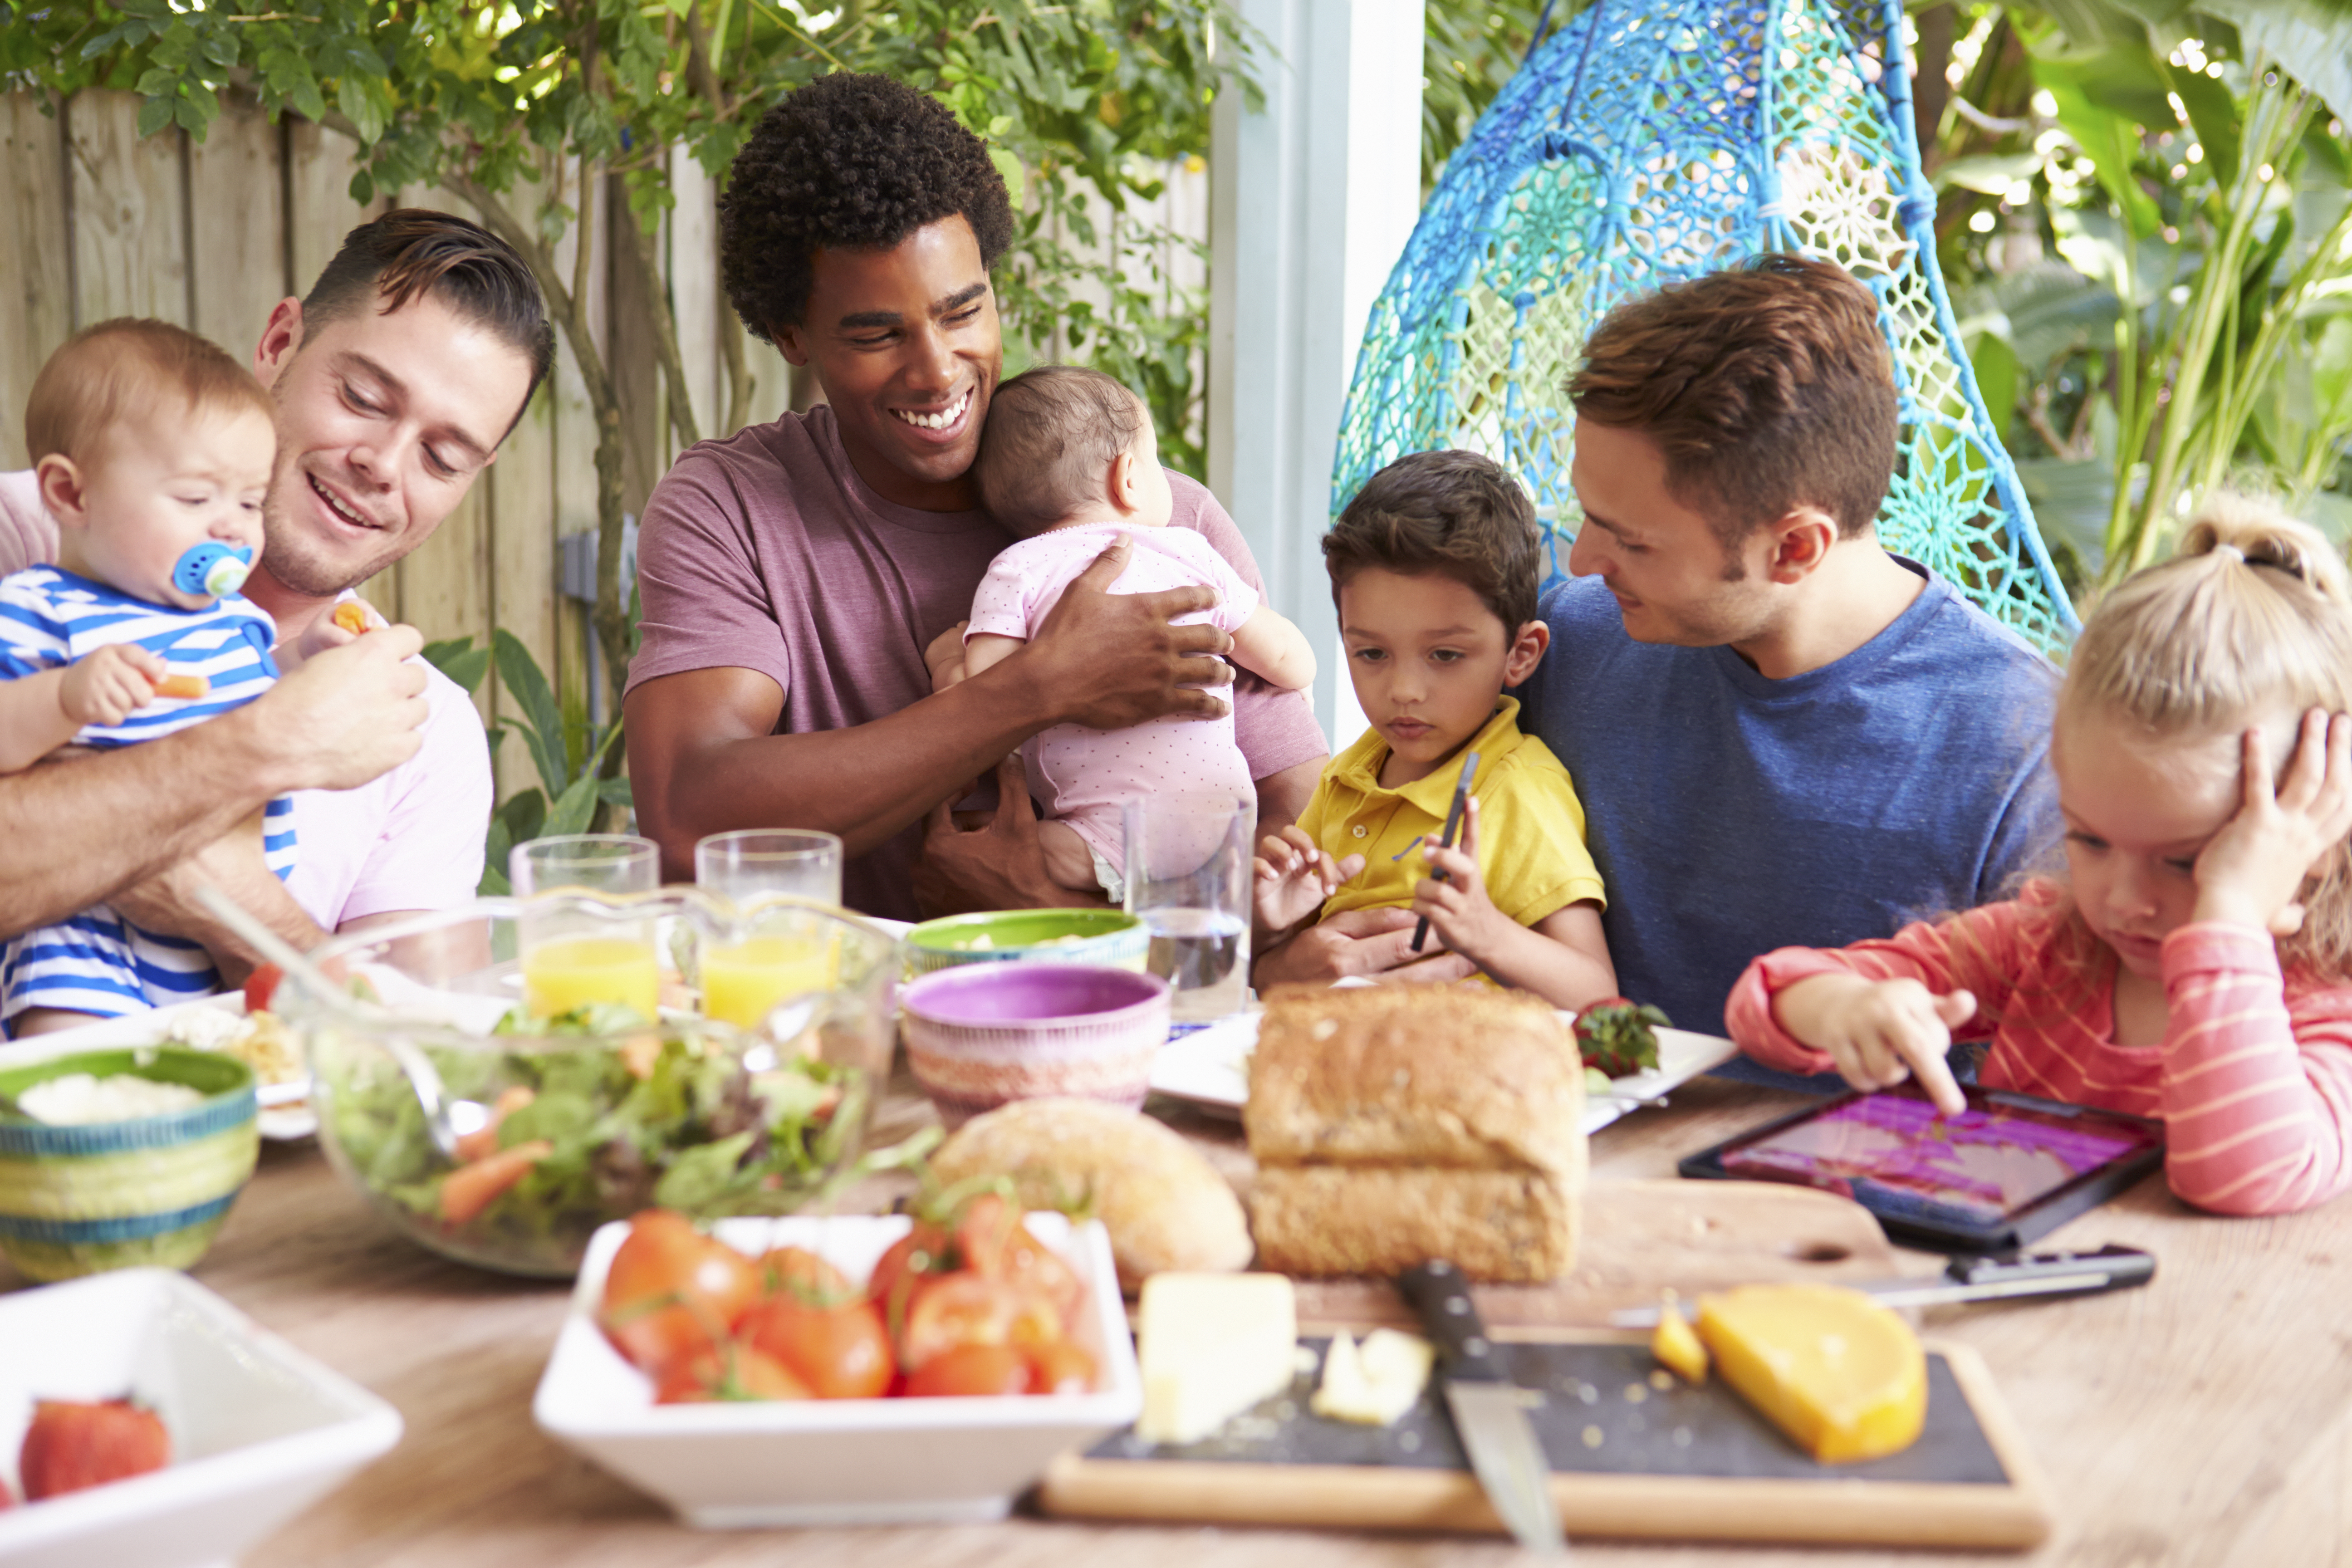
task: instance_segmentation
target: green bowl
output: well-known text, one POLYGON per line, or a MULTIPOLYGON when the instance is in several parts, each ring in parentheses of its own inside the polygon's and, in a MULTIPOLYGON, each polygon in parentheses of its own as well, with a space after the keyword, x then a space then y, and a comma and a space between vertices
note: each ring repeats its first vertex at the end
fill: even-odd
POLYGON ((191 1267, 204 1256, 257 1161, 258 1139, 254 1074, 247 1063, 217 1054, 169 1046, 73 1053, 0 1072, 0 1250, 27 1277, 47 1282, 132 1266, 191 1267), (16 1098, 34 1085, 74 1072, 102 1078, 125 1074, 192 1087, 207 1098, 186 1110, 120 1121, 58 1126, 38 1121, 16 1111, 16 1098))
POLYGON ((1045 909, 950 916, 915 925, 904 939, 906 979, 960 965, 997 962, 1043 961, 1144 972, 1150 935, 1138 917, 1109 909, 1045 909))

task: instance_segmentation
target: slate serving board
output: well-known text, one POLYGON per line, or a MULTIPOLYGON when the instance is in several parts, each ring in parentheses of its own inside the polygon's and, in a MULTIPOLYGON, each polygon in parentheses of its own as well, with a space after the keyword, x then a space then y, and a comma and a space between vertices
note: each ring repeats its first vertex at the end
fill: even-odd
MULTIPOLYGON (((1591 1335, 1501 1345, 1517 1383, 1545 1396, 1529 1416, 1553 1468, 1553 1492, 1568 1531, 1579 1535, 2023 1548, 2041 1541, 2049 1525, 2042 1492, 1981 1363, 1967 1346, 1930 1344, 1927 1423, 1920 1439, 1903 1453, 1858 1465, 1816 1463, 1716 1379, 1694 1389, 1657 1369, 1641 1336, 1591 1335)), ((1058 1463, 1040 1492, 1046 1511, 1074 1515, 1423 1530, 1501 1530, 1468 1468, 1436 1390, 1394 1427, 1368 1427, 1316 1417, 1307 1409, 1317 1373, 1302 1371, 1292 1387, 1198 1445, 1156 1447, 1126 1432, 1058 1463)), ((1327 1338, 1301 1341, 1318 1361, 1327 1338)))

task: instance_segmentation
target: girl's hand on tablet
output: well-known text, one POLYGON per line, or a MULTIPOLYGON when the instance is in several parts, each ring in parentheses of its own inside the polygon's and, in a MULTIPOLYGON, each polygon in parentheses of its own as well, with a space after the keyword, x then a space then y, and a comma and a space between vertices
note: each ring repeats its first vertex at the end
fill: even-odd
POLYGON ((1965 1098, 1946 1059, 1954 1029, 1975 1015, 1976 999, 1965 990, 1937 994, 1917 981, 1906 978, 1874 982, 1853 974, 1818 974, 1794 984, 1773 996, 1773 1014, 1782 1027, 1802 1043, 1829 1055, 1836 1069, 1850 1086, 1867 1092, 1889 1088, 1913 1076, 1941 1113, 1956 1114, 1965 1109, 1965 1098))

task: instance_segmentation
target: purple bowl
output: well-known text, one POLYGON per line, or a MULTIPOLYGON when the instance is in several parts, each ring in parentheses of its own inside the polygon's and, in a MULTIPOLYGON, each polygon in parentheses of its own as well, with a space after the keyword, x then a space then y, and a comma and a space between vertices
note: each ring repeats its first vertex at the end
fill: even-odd
POLYGON ((922 976, 901 991, 901 1031, 914 1074, 949 1127, 1013 1100, 1054 1096, 1090 1098, 1135 1109, 1143 1103, 1155 1055, 1169 1035, 1171 1001, 1168 982, 1154 975, 1079 965, 1029 963, 958 967, 922 976))

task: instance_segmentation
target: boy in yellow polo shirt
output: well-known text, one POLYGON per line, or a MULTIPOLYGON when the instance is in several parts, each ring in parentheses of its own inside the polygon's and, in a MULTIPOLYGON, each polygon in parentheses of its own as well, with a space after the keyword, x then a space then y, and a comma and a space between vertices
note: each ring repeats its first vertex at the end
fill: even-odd
POLYGON ((1542 542, 1530 503, 1516 480, 1490 460, 1464 451, 1414 453, 1384 468, 1363 488, 1323 541, 1352 680, 1370 731, 1329 763, 1296 826, 1263 840, 1255 865, 1257 941, 1277 942, 1306 924, 1363 907, 1410 907, 1428 919, 1436 942, 1475 962, 1487 976, 1573 1009, 1614 994, 1615 981, 1601 926, 1603 886, 1584 843, 1584 816, 1566 770, 1541 742, 1517 729, 1518 701, 1500 694, 1532 673, 1549 645, 1549 627, 1536 615, 1542 542), (1465 755, 1479 755, 1457 849, 1438 847, 1465 755))

